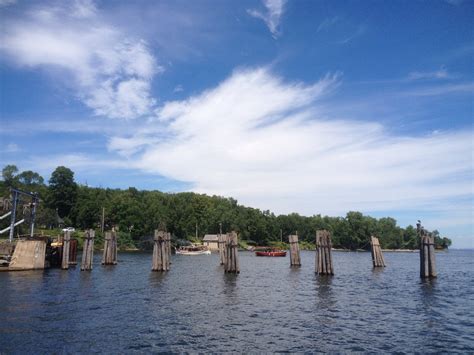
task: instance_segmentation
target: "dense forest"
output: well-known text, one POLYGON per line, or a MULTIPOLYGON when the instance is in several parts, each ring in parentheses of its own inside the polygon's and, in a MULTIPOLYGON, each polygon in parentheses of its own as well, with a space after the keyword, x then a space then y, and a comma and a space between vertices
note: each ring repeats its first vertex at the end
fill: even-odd
MULTIPOLYGON (((74 172, 64 166, 57 167, 46 184, 44 178, 34 171, 21 171, 14 165, 8 165, 3 168, 0 184, 0 195, 3 207, 7 207, 11 187, 38 193, 41 199, 37 212, 36 221, 38 228, 51 229, 60 226, 70 226, 80 229, 92 228, 100 229, 103 210, 105 228, 118 227, 122 240, 130 246, 137 246, 141 240, 152 235, 154 230, 160 225, 165 225, 175 240, 191 240, 198 239, 209 233, 214 234, 218 233, 221 224, 223 232, 235 230, 244 243, 257 245, 274 244, 281 242, 281 236, 286 236, 297 232, 304 247, 314 244, 315 230, 326 229, 332 233, 334 247, 353 250, 369 248, 369 239, 371 235, 378 236, 383 248, 396 249, 413 249, 418 247, 417 229, 410 225, 405 228, 398 227, 395 219, 387 217, 377 219, 354 211, 348 212, 345 217, 330 217, 317 214, 308 217, 294 213, 287 215, 276 215, 268 210, 263 211, 253 208, 240 205, 235 199, 218 196, 209 196, 190 192, 176 193, 166 193, 158 191, 142 191, 132 187, 125 190, 104 188, 95 188, 77 184, 74 180, 74 172)), ((440 248, 447 248, 451 243, 450 239, 441 237, 438 232, 434 231, 436 246, 440 248)), ((3 229, 10 222, 5 219, 0 222, 3 229)), ((28 206, 25 200, 24 215, 29 215, 25 210, 28 206)), ((27 227, 22 227, 25 234, 27 227)))

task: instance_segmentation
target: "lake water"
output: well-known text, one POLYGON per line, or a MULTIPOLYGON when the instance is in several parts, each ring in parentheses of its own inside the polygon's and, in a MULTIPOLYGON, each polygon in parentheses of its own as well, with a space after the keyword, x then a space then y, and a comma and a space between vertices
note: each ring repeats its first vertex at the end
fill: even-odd
POLYGON ((346 352, 353 351, 376 352, 454 352, 465 353, 474 351, 474 251, 452 251, 436 254, 438 278, 432 281, 421 281, 419 277, 419 255, 415 253, 385 253, 387 267, 382 270, 372 270, 370 253, 333 252, 335 274, 332 278, 314 275, 314 252, 302 251, 302 268, 294 269, 289 268, 289 258, 259 258, 248 252, 239 252, 241 271, 239 275, 225 274, 219 265, 218 256, 173 256, 169 273, 151 273, 151 253, 120 253, 118 266, 100 266, 100 255, 96 254, 94 271, 82 273, 78 267, 66 271, 55 269, 40 271, 0 273, 0 353, 89 353, 94 352, 119 353, 178 352, 304 352, 346 352))

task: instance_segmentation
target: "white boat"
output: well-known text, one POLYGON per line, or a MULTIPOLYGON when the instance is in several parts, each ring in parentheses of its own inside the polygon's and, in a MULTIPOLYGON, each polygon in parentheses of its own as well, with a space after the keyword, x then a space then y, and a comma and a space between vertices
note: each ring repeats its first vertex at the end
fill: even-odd
POLYGON ((176 254, 183 255, 210 255, 211 251, 205 246, 201 245, 191 245, 193 246, 188 246, 180 247, 180 248, 176 250, 176 254))

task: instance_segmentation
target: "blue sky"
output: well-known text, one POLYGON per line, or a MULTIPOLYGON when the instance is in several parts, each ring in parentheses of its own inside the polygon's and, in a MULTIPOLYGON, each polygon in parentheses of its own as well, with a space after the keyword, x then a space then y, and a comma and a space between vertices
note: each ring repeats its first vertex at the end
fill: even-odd
POLYGON ((270 0, 240 1, 26 1, 0 0, 0 165, 15 164, 22 170, 32 169, 48 178, 56 166, 65 165, 75 171, 76 181, 92 186, 189 191, 232 196, 244 205, 285 213, 344 215, 348 210, 358 210, 376 217, 393 216, 402 227, 421 219, 427 229, 437 229, 454 240, 454 247, 474 247, 473 214, 473 108, 474 2, 458 0, 434 1, 297 1, 270 0))

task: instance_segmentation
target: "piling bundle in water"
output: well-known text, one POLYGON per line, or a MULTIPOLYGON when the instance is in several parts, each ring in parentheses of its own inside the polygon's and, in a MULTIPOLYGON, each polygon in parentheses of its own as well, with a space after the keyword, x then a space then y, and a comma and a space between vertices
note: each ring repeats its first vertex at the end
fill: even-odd
POLYGON ((171 249, 170 242, 171 238, 170 233, 160 230, 155 230, 154 241, 153 255, 152 264, 152 271, 170 271, 170 253, 171 249))
POLYGON ((225 234, 219 234, 218 237, 218 247, 219 253, 220 265, 224 265, 226 259, 225 254, 226 256, 226 239, 227 239, 225 234))
POLYGON ((69 246, 69 265, 77 265, 77 252, 78 240, 74 238, 72 239, 70 239, 69 246))
POLYGON ((102 260, 102 265, 116 265, 117 263, 117 237, 116 232, 117 231, 113 230, 110 232, 105 232, 104 248, 102 260))
POLYGON ((69 268, 70 245, 71 236, 70 235, 70 231, 65 231, 64 234, 62 244, 62 257, 61 268, 65 270, 69 268))
POLYGON ((298 236, 296 235, 291 235, 289 236, 290 250, 290 266, 301 266, 300 251, 299 245, 298 242, 298 236))
POLYGON ((224 263, 226 273, 240 273, 239 263, 238 256, 238 237, 236 232, 232 232, 227 234, 226 238, 226 242, 225 265, 224 263))
POLYGON ((420 249, 420 274, 421 278, 433 278, 437 277, 436 269, 435 265, 434 238, 430 232, 426 234, 421 236, 420 249))
POLYGON ((332 246, 330 232, 325 230, 320 230, 316 232, 316 273, 323 275, 334 275, 333 265, 331 252, 332 246))
POLYGON ((370 241, 371 248, 371 252, 373 264, 373 267, 386 267, 380 244, 378 238, 371 236, 371 243, 370 241))
POLYGON ((93 266, 93 262, 94 246, 95 231, 91 229, 85 232, 84 237, 83 252, 82 256, 81 271, 88 271, 92 270, 93 266))

